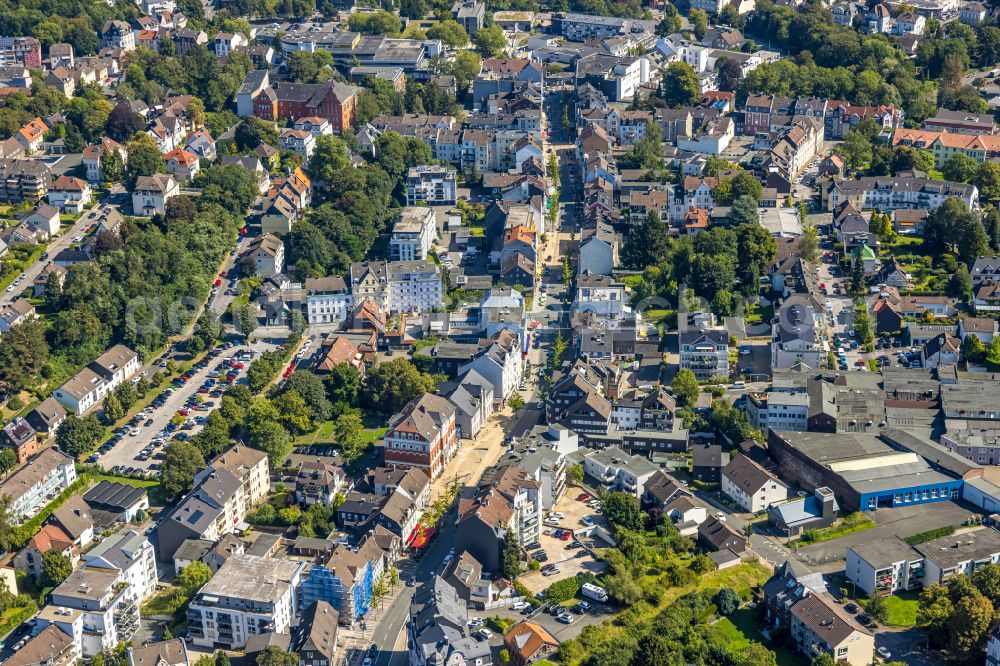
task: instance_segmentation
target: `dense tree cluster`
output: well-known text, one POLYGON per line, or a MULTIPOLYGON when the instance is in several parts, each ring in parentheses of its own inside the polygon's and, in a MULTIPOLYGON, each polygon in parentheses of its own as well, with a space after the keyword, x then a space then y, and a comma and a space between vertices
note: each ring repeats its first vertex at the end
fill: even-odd
POLYGON ((917 617, 918 625, 926 630, 933 646, 947 649, 952 656, 959 659, 968 659, 983 653, 990 630, 996 619, 996 608, 1000 607, 1000 565, 989 565, 976 571, 970 578, 963 575, 950 579, 946 585, 934 584, 924 589, 920 595, 917 617))
POLYGON ((213 111, 221 110, 234 96, 252 65, 248 55, 234 52, 223 64, 205 45, 195 45, 183 56, 167 55, 144 48, 140 48, 131 53, 125 71, 125 79, 118 87, 116 92, 120 98, 140 99, 150 104, 161 103, 170 94, 192 94, 204 102, 204 110, 213 111))
MULTIPOLYGON (((626 238, 622 253, 622 261, 626 266, 645 271, 633 290, 636 302, 655 296, 677 303, 680 286, 686 285, 697 296, 708 302, 716 315, 729 316, 735 311, 735 296, 740 295, 750 299, 758 293, 760 278, 774 259, 777 249, 775 239, 754 220, 742 219, 735 227, 715 226, 696 236, 668 237, 666 226, 654 213, 645 222, 634 226, 626 238)), ((750 199, 752 195, 746 194, 737 199, 750 199)), ((751 210, 756 214, 756 203, 751 210)))

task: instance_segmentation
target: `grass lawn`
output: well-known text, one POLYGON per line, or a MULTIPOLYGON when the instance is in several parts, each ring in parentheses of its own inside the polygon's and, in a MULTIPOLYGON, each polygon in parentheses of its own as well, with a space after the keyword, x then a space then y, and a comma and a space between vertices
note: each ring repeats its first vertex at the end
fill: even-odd
POLYGON ((758 323, 769 322, 774 316, 774 309, 772 305, 768 305, 764 307, 760 307, 757 303, 747 308, 747 313, 745 316, 745 323, 749 325, 758 323))
POLYGON ((158 480, 138 479, 126 477, 102 474, 93 474, 94 481, 100 482, 102 480, 106 480, 110 482, 116 482, 124 485, 141 488, 149 488, 160 485, 158 480))
POLYGON ((748 646, 750 641, 741 630, 734 625, 728 618, 723 618, 713 625, 725 634, 728 639, 729 647, 734 650, 740 650, 748 646))
POLYGON ((776 655, 777 665, 782 666, 809 666, 810 660, 783 645, 773 645, 762 635, 755 614, 755 610, 743 607, 730 617, 718 623, 720 625, 724 622, 728 622, 731 627, 746 639, 762 643, 774 651, 776 655))
POLYGON ((916 625, 916 620, 919 594, 913 591, 890 595, 885 598, 886 605, 889 614, 887 624, 894 627, 912 627, 916 625))
POLYGON ((172 615, 189 600, 183 589, 176 587, 172 587, 152 597, 142 605, 141 609, 142 615, 172 615))
POLYGON ((847 535, 862 531, 877 525, 869 516, 859 513, 854 513, 847 516, 840 522, 829 527, 813 530, 808 530, 801 540, 802 543, 819 543, 832 540, 847 535))
MULTIPOLYGON (((334 421, 330 420, 321 424, 317 429, 310 433, 303 434, 296 437, 293 443, 296 446, 305 446, 316 444, 335 443, 334 436, 334 421)), ((388 428, 384 426, 366 428, 364 435, 366 443, 372 443, 380 439, 388 428)))

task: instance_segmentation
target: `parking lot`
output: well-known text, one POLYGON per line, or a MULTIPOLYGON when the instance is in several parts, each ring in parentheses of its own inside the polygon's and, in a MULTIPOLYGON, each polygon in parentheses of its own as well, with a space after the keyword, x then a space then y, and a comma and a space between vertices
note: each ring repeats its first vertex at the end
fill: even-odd
POLYGON ((211 410, 217 407, 224 388, 231 383, 245 382, 245 369, 263 348, 274 348, 263 343, 256 343, 253 348, 228 342, 210 352, 205 358, 191 368, 184 381, 178 380, 159 394, 150 407, 136 415, 128 424, 119 428, 111 439, 88 461, 97 463, 107 470, 120 469, 155 473, 159 468, 166 442, 171 438, 186 440, 199 431, 211 410), (175 416, 185 417, 183 422, 171 423, 175 416))
MULTIPOLYGON (((595 509, 576 499, 582 492, 579 488, 568 487, 563 496, 555 506, 554 512, 564 514, 559 519, 543 522, 543 533, 540 539, 541 549, 532 551, 533 557, 540 552, 545 552, 546 558, 542 563, 542 567, 552 564, 559 568, 557 572, 548 574, 542 571, 533 571, 523 574, 519 579, 533 594, 540 592, 556 581, 572 577, 581 572, 600 573, 607 568, 605 564, 594 559, 586 548, 576 544, 593 542, 592 537, 576 538, 578 531, 586 529, 587 525, 582 521, 586 516, 595 524, 606 527, 607 523, 595 509), (556 536, 559 529, 570 533, 561 538, 556 536)), ((597 541, 598 548, 605 545, 597 541)))

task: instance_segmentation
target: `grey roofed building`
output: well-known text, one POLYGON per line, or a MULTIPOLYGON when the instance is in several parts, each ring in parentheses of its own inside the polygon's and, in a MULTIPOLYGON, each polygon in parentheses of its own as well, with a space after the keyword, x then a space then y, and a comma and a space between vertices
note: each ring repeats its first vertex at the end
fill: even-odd
POLYGON ((76 654, 73 637, 65 633, 54 625, 50 624, 44 627, 39 634, 29 640, 24 646, 12 653, 4 663, 8 666, 59 666, 65 664, 75 664, 82 655, 76 654))
MULTIPOLYGON (((996 564, 998 555, 1000 555, 1000 532, 990 526, 968 532, 940 537, 914 546, 914 548, 943 571, 957 567, 969 561, 975 562, 977 568, 983 560, 990 559, 990 563, 996 564)), ((967 573, 962 570, 955 573, 967 573)), ((936 579, 930 582, 941 582, 936 579)))
POLYGON ((90 508, 82 497, 73 494, 59 507, 52 512, 51 517, 62 528, 64 532, 76 541, 80 540, 90 529, 92 535, 94 523, 90 508))
POLYGON ((140 646, 130 646, 127 648, 128 666, 187 666, 189 662, 188 654, 184 640, 180 638, 151 643, 140 646))
POLYGON ((53 397, 49 396, 38 405, 28 414, 27 419, 36 432, 43 433, 54 433, 58 427, 66 417, 67 413, 65 408, 53 397))
POLYGON ((487 666, 492 663, 490 647, 487 641, 480 641, 467 635, 468 628, 466 602, 450 584, 437 575, 432 582, 419 587, 413 596, 410 607, 410 629, 408 633, 410 653, 417 655, 420 663, 429 664, 439 664, 450 663, 452 654, 458 653, 463 657, 462 661, 487 666))
POLYGON ((211 551, 214 544, 211 540, 191 538, 185 540, 175 552, 173 556, 175 562, 182 561, 190 562, 201 561, 206 554, 211 551))
POLYGON ((339 612, 324 600, 317 600, 304 610, 297 626, 293 632, 292 651, 298 653, 300 662, 305 666, 316 666, 334 663, 337 643, 339 612))
POLYGON ((823 593, 826 589, 822 574, 813 571, 793 557, 788 557, 781 565, 776 568, 775 573, 762 587, 766 618, 774 627, 788 627, 791 607, 800 599, 811 593, 823 593))
POLYGON ((802 534, 806 529, 816 529, 832 525, 836 520, 839 509, 833 491, 828 488, 822 487, 816 489, 813 495, 791 499, 783 503, 772 506, 769 511, 769 521, 783 536, 794 536, 802 534))

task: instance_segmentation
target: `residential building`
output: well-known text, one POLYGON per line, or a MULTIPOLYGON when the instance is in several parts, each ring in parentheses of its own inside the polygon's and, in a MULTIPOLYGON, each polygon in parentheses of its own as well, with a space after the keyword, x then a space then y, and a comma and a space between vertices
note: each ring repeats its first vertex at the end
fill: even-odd
POLYGON ((346 491, 346 481, 343 471, 338 467, 318 459, 314 461, 305 461, 300 464, 295 483, 295 494, 297 503, 307 506, 314 504, 321 504, 327 506, 331 506, 337 493, 346 491))
POLYGON ((292 651, 299 657, 299 666, 329 666, 335 662, 337 647, 339 612, 326 601, 318 600, 311 604, 302 611, 302 616, 293 634, 292 651))
POLYGON ((21 65, 28 68, 42 69, 42 53, 41 44, 38 39, 28 36, 19 36, 15 37, 0 37, 0 66, 21 65))
POLYGON ((83 567, 75 571, 51 592, 51 605, 80 611, 83 619, 81 649, 83 657, 88 658, 115 648, 118 644, 129 641, 138 629, 140 624, 139 602, 131 589, 122 579, 119 571, 83 567))
POLYGON ((443 290, 440 269, 435 263, 424 260, 390 262, 387 267, 388 281, 388 308, 391 313, 418 313, 443 308, 443 290))
POLYGON ((433 580, 417 588, 412 598, 407 632, 409 660, 410 666, 431 666, 435 664, 474 664, 478 666, 492 666, 491 650, 487 641, 481 641, 469 635, 468 614, 465 601, 453 586, 436 575, 433 580))
POLYGON ((92 193, 89 183, 81 179, 66 175, 62 175, 54 180, 48 191, 48 203, 68 214, 80 214, 91 201, 92 193))
POLYGON ((106 20, 101 31, 101 46, 107 48, 119 48, 125 51, 130 51, 135 49, 135 36, 133 28, 126 21, 112 20, 106 20))
POLYGON ((222 646, 228 649, 238 649, 244 647, 251 636, 268 633, 289 633, 296 610, 296 591, 306 564, 299 561, 242 554, 231 557, 201 589, 191 601, 187 612, 189 636, 193 645, 211 649, 222 646))
POLYGON ((454 3, 451 9, 456 21, 463 26, 470 37, 474 37, 484 23, 486 7, 484 3, 477 0, 459 0, 454 3))
POLYGON ((584 472, 599 482, 603 487, 632 494, 638 499, 642 496, 645 483, 659 468, 647 458, 635 455, 630 455, 617 446, 610 447, 584 455, 583 460, 584 472))
POLYGON ((200 169, 200 159, 198 155, 183 148, 177 147, 165 154, 164 157, 167 173, 173 176, 179 182, 187 182, 192 181, 200 169))
POLYGON ((417 467, 433 479, 438 477, 457 449, 456 424, 456 410, 447 399, 433 394, 426 393, 415 398, 393 419, 389 428, 382 437, 385 450, 385 465, 392 467, 417 467))
POLYGON ((283 241, 272 234, 264 234, 253 241, 250 245, 245 256, 250 258, 254 262, 256 276, 269 277, 283 272, 285 254, 283 241))
POLYGON ((84 565, 90 568, 118 572, 120 581, 128 584, 133 598, 141 604, 156 592, 157 573, 154 550, 152 545, 145 535, 130 529, 124 529, 119 532, 103 538, 98 544, 84 555, 84 565))
POLYGON ((142 646, 128 646, 126 650, 128 661, 128 666, 189 666, 189 657, 185 641, 181 638, 152 642, 142 646))
POLYGON ((77 477, 73 459, 54 448, 50 447, 44 449, 26 464, 9 473, 7 477, 0 483, 0 495, 10 498, 10 517, 19 524, 34 516, 52 499, 71 485, 77 477))
POLYGON ((874 210, 893 211, 899 209, 923 209, 932 210, 938 207, 948 198, 954 196, 960 198, 972 209, 979 209, 979 194, 976 186, 963 183, 953 183, 917 177, 864 177, 852 180, 832 180, 820 191, 826 211, 831 211, 845 201, 849 201, 862 210, 874 210))
POLYGON ((147 217, 164 214, 166 202, 171 198, 180 194, 180 189, 178 183, 172 176, 165 174, 155 174, 151 176, 140 176, 137 180, 132 195, 133 214, 147 217))
POLYGON ((435 212, 432 208, 424 206, 409 206, 401 210, 400 218, 394 225, 389 242, 389 257, 391 261, 403 261, 426 260, 437 236, 437 225, 435 212))
POLYGON ((355 303, 354 297, 349 293, 346 282, 341 276, 321 278, 307 278, 303 285, 305 291, 308 323, 312 324, 329 323, 340 324, 346 321, 355 303))
POLYGON ((72 666, 82 657, 75 642, 72 633, 68 633, 53 623, 45 626, 38 634, 32 637, 19 649, 13 652, 5 662, 9 666, 72 666))
POLYGON ((501 329, 481 343, 480 351, 473 359, 459 367, 459 372, 463 373, 473 370, 492 384, 493 403, 501 407, 513 392, 517 390, 523 370, 523 360, 519 338, 511 329, 501 329))
POLYGON ((454 405, 456 412, 457 435, 459 439, 475 438, 490 416, 494 411, 494 384, 474 369, 470 368, 461 375, 455 387, 447 396, 449 401, 454 405))
POLYGON ((46 195, 50 177, 49 168, 42 162, 37 160, 21 159, 0 159, 0 181, 4 186, 0 190, 0 203, 19 203, 23 201, 39 201, 46 195))
POLYGON ((980 114, 961 111, 953 111, 939 108, 937 116, 923 120, 923 128, 933 130, 951 132, 962 134, 997 134, 993 117, 989 114, 980 114))
POLYGON ((821 573, 812 571, 795 558, 788 558, 777 567, 774 574, 761 588, 764 610, 764 618, 771 627, 788 629, 791 625, 791 607, 801 599, 811 594, 818 594, 826 592, 826 584, 821 573))
POLYGON ((288 128, 281 133, 279 140, 279 147, 283 150, 289 150, 298 153, 307 161, 315 150, 316 138, 310 131, 288 128))
POLYGON ((679 365, 680 369, 688 369, 700 380, 729 377, 729 335, 725 328, 705 328, 701 329, 682 331, 679 335, 679 342, 680 348, 679 365))
POLYGON ((559 643, 545 628, 538 624, 528 621, 519 621, 504 633, 504 645, 510 657, 510 663, 516 666, 528 666, 540 660, 553 656, 558 649, 559 643))
POLYGON ((460 495, 455 542, 456 552, 468 552, 488 571, 499 571, 502 567, 502 551, 504 539, 511 532, 522 546, 538 541, 541 535, 542 507, 538 481, 532 478, 523 470, 515 466, 505 465, 491 468, 486 471, 476 487, 467 489, 460 495))
POLYGON ((448 205, 455 205, 457 198, 457 172, 451 167, 440 165, 422 165, 409 168, 407 173, 405 183, 407 206, 415 206, 422 202, 431 206, 448 205))
POLYGON ((118 344, 108 350, 53 392, 53 397, 69 410, 80 416, 103 400, 106 395, 124 382, 130 379, 139 369, 141 365, 138 354, 123 345, 118 344))
POLYGON ((814 594, 802 598, 791 607, 791 636, 800 651, 808 658, 814 658, 821 654, 827 654, 838 663, 844 663, 850 666, 866 666, 871 663, 875 645, 873 635, 844 610, 831 598, 824 594, 814 594))
POLYGON ((847 546, 845 576, 867 595, 892 594, 896 592, 916 590, 924 584, 925 569, 923 556, 911 546, 897 537, 890 537, 847 546))
POLYGON ((25 153, 29 154, 38 151, 41 147, 45 135, 49 129, 45 123, 40 118, 36 118, 23 126, 14 137, 22 147, 25 153))
POLYGON ((788 497, 788 487, 760 465, 747 456, 740 455, 732 458, 729 464, 722 471, 722 492, 737 504, 743 510, 750 513, 757 513, 765 510, 788 497))
POLYGON ((39 439, 35 430, 24 417, 15 416, 2 430, 6 442, 16 455, 18 464, 24 464, 39 451, 39 439))
POLYGON ((86 179, 93 183, 104 181, 103 166, 103 161, 107 159, 109 155, 116 154, 121 158, 123 166, 127 160, 127 153, 124 146, 107 137, 101 137, 97 142, 86 147, 82 156, 82 162, 86 170, 86 179))
POLYGON ((241 529, 245 519, 270 488, 268 458, 263 451, 237 445, 223 453, 195 476, 193 489, 181 500, 166 519, 157 526, 160 560, 170 560, 175 552, 186 539, 193 538, 214 541, 224 535, 241 529))
MULTIPOLYGON (((370 610, 376 585, 389 563, 389 551, 380 547, 379 542, 385 539, 387 534, 382 526, 377 526, 372 533, 363 537, 357 546, 338 544, 329 556, 321 558, 322 564, 312 566, 302 579, 298 592, 298 604, 307 608, 317 601, 324 601, 338 612, 338 620, 341 625, 351 625, 370 610)), ((396 537, 389 535, 389 542, 399 542, 396 537)))

